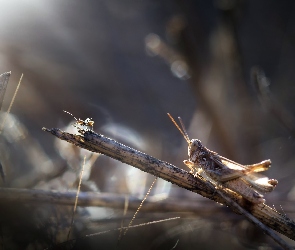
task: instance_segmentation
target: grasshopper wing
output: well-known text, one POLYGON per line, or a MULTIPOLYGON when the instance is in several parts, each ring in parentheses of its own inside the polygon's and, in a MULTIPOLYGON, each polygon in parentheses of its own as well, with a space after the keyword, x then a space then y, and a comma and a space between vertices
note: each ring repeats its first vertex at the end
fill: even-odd
POLYGON ((220 157, 223 164, 224 164, 229 168, 233 170, 234 170, 235 174, 232 175, 233 179, 235 177, 241 177, 241 179, 247 183, 253 188, 256 190, 264 193, 273 191, 276 186, 278 183, 278 181, 274 179, 270 179, 267 177, 263 175, 259 174, 257 174, 257 172, 261 172, 266 170, 270 168, 271 164, 271 160, 266 160, 256 164, 248 165, 242 165, 235 162, 227 159, 223 157, 220 157))
POLYGON ((245 176, 247 173, 247 169, 242 165, 227 159, 223 157, 216 154, 210 154, 210 158, 212 161, 210 168, 206 169, 205 172, 207 172, 213 180, 214 179, 220 182, 224 182, 245 176))
MULTIPOLYGON (((269 169, 271 165, 271 161, 270 160, 266 160, 259 163, 248 165, 243 165, 233 161, 221 156, 213 155, 215 156, 211 159, 216 162, 218 164, 224 164, 229 169, 233 171, 229 171, 228 176, 225 176, 224 180, 221 177, 221 181, 225 181, 232 179, 241 177, 253 173, 265 171, 269 169)), ((260 175, 256 180, 262 177, 260 175)))

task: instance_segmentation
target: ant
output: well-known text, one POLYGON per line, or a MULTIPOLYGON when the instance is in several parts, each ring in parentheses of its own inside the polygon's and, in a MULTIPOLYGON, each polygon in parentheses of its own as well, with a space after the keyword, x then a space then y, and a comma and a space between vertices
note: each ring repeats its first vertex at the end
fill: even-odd
POLYGON ((88 118, 84 120, 80 119, 80 118, 78 119, 72 114, 70 112, 63 110, 66 113, 70 114, 76 121, 76 122, 72 125, 78 129, 78 132, 85 132, 85 131, 81 126, 87 127, 87 131, 88 130, 90 129, 88 129, 90 126, 91 130, 90 128, 91 131, 93 131, 94 120, 93 122, 92 118, 88 118))

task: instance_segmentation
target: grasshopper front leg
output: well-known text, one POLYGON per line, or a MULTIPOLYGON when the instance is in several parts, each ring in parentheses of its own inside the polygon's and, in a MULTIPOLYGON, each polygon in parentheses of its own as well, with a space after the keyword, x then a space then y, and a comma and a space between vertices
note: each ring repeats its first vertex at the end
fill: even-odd
POLYGON ((185 160, 183 161, 186 166, 190 169, 190 172, 189 173, 193 174, 195 177, 197 174, 201 175, 203 171, 203 169, 192 162, 188 161, 189 160, 185 160))

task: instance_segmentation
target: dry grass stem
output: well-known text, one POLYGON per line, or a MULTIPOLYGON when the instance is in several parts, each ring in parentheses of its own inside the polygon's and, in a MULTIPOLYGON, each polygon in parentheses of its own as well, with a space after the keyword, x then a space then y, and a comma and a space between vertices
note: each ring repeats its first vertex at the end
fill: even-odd
POLYGON ((82 167, 80 176, 79 181, 78 187, 75 200, 74 208, 73 208, 71 224, 69 230, 67 238, 68 241, 69 239, 72 227, 74 222, 74 218, 77 206, 79 196, 82 180, 84 168, 85 166, 86 156, 84 156, 84 159, 82 167))
MULTIPOLYGON (((122 228, 123 229, 131 228, 135 228, 145 226, 154 224, 159 223, 165 222, 177 219, 180 219, 180 217, 172 217, 174 218, 170 218, 161 220, 153 221, 145 223, 143 223, 136 225, 125 227, 122 228)), ((91 234, 84 236, 86 237, 90 237, 102 234, 107 233, 111 231, 116 231, 121 230, 121 228, 117 228, 115 229, 113 229, 101 232, 91 234)))
POLYGON ((123 231, 124 219, 127 213, 128 208, 129 204, 129 200, 127 195, 125 195, 125 201, 124 205, 123 218, 121 222, 121 227, 118 238, 118 242, 119 242, 122 236, 123 231))
POLYGON ((7 119, 7 117, 10 112, 16 96, 18 92, 23 76, 23 73, 20 78, 19 82, 15 91, 13 97, 11 101, 8 109, 1 125, 0 130, 0 132, 1 134, 4 127, 5 123, 7 119))
MULTIPOLYGON (((87 238, 102 235, 111 232, 115 231, 122 230, 126 229, 128 227, 124 227, 122 228, 117 228, 100 232, 89 234, 82 237, 77 238, 69 240, 66 241, 58 244, 54 245, 54 248, 55 250, 57 246, 58 248, 59 249, 64 249, 59 247, 61 247, 75 241, 87 238)), ((143 223, 136 225, 131 226, 128 228, 136 228, 144 226, 146 226, 159 223, 167 222, 173 220, 180 219, 180 217, 172 217, 174 218, 170 218, 161 220, 153 221, 145 223, 143 223)), ((52 248, 47 248, 44 250, 50 249, 52 248)))
POLYGON ((132 224, 137 214, 140 210, 142 208, 143 204, 147 198, 151 191, 157 179, 158 178, 155 178, 148 191, 140 204, 138 208, 134 214, 129 224, 124 233, 125 236, 129 228, 132 224))

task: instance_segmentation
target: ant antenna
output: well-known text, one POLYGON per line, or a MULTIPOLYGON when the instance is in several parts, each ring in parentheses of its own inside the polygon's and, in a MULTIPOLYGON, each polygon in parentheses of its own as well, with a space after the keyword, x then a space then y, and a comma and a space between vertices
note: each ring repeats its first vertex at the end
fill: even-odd
POLYGON ((63 110, 64 112, 69 114, 70 115, 77 121, 79 120, 74 116, 74 115, 67 111, 63 110))
POLYGON ((180 122, 182 129, 181 129, 174 119, 170 114, 171 113, 167 113, 167 114, 177 128, 181 133, 187 142, 189 144, 190 144, 190 140, 185 128, 181 118, 179 116, 178 118, 180 122))

